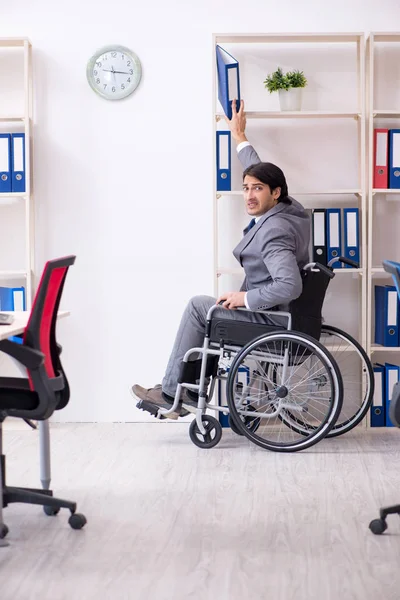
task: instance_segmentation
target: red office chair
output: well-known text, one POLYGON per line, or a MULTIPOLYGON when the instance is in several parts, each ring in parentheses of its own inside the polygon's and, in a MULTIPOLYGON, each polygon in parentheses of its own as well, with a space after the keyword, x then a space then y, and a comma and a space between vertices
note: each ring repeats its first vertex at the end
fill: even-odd
POLYGON ((0 501, 0 540, 8 534, 8 527, 2 523, 1 507, 16 502, 43 505, 46 515, 56 515, 61 508, 67 508, 72 512, 68 522, 73 529, 80 529, 87 523, 84 515, 76 513, 76 503, 55 498, 50 490, 7 487, 6 480, 5 457, 2 452, 2 423, 7 416, 18 417, 24 419, 44 420, 49 418, 55 410, 63 409, 69 401, 70 392, 68 382, 60 361, 61 348, 56 341, 56 323, 58 310, 68 268, 75 263, 75 256, 68 256, 59 259, 51 260, 46 263, 34 301, 28 324, 22 336, 22 345, 10 340, 0 341, 0 350, 17 360, 28 369, 28 378, 12 378, 0 377, 0 445, 1 467, 0 490, 2 494, 2 505, 0 501))

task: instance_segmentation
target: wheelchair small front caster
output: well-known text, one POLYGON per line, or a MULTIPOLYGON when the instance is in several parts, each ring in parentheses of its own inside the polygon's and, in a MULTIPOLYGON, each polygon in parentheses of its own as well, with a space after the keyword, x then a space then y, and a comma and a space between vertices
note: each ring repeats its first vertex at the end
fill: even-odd
POLYGON ((208 415, 202 415, 202 420, 205 430, 205 434, 203 435, 198 428, 196 420, 193 420, 190 426, 189 431, 190 438, 193 443, 200 448, 209 449, 217 445, 221 439, 222 435, 222 427, 217 419, 208 415))
POLYGON ((0 540, 5 538, 9 532, 7 525, 3 524, 0 527, 0 540))
POLYGON ((369 527, 372 532, 373 533, 377 535, 383 534, 384 532, 387 528, 387 524, 385 519, 380 518, 371 521, 369 527))
POLYGON ((82 529, 87 522, 87 521, 84 515, 79 513, 75 513, 70 516, 70 517, 68 522, 71 527, 72 528, 77 530, 82 529))
POLYGON ((49 506, 43 506, 43 510, 46 515, 49 516, 54 516, 58 514, 61 508, 49 506))

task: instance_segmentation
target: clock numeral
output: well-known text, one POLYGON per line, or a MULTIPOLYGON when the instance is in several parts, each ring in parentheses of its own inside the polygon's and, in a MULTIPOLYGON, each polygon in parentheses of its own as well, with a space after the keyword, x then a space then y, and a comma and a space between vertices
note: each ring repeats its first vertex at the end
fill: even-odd
POLYGON ((125 89, 125 85, 123 84, 121 84, 121 89, 124 90, 125 89))
POLYGON ((130 66, 131 65, 131 61, 127 61, 127 66, 130 66))
POLYGON ((108 56, 106 55, 103 56, 103 61, 104 61, 108 60, 108 56))
POLYGON ((97 60, 96 65, 98 68, 101 68, 102 64, 99 60, 98 62, 97 60))
POLYGON ((103 84, 104 88, 105 90, 107 86, 107 84, 103 84))
POLYGON ((133 70, 131 68, 129 71, 131 75, 133 74, 133 70))
POLYGON ((125 58, 124 54, 121 55, 123 61, 125 58))
POLYGON ((95 77, 96 76, 98 75, 98 71, 96 70, 95 69, 93 73, 95 77))
POLYGON ((112 87, 112 92, 115 92, 116 90, 116 88, 114 87, 112 87))
POLYGON ((96 80, 97 85, 98 84, 100 84, 100 80, 98 77, 96 80))
POLYGON ((117 55, 117 53, 116 52, 112 52, 111 55, 114 59, 117 55))
POLYGON ((130 84, 131 80, 130 77, 129 79, 128 77, 127 82, 129 82, 130 84))

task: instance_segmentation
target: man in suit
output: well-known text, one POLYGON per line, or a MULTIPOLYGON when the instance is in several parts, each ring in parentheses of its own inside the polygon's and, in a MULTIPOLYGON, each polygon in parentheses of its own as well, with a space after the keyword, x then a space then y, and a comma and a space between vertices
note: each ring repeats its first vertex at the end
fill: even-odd
MULTIPOLYGON (((232 252, 245 271, 245 278, 240 290, 223 294, 217 299, 207 296, 195 296, 189 302, 183 314, 162 384, 146 389, 136 384, 130 390, 138 402, 138 407, 151 412, 152 408, 170 408, 174 400, 182 359, 190 348, 202 346, 204 338, 207 312, 214 304, 222 303, 222 307, 214 312, 213 316, 255 323, 284 325, 288 322, 284 317, 265 315, 251 311, 275 308, 287 310, 290 302, 300 296, 302 289, 300 270, 308 261, 308 252, 310 233, 310 220, 303 207, 289 195, 285 177, 280 168, 271 163, 263 163, 245 136, 246 121, 243 102, 237 113, 235 100, 232 105, 233 112, 232 120, 226 119, 237 145, 238 157, 244 169, 243 184, 245 207, 252 219, 244 231, 244 237, 232 252), (250 312, 235 310, 240 307, 246 307, 250 312)), ((197 403, 196 395, 184 389, 182 401, 186 403, 197 403)), ((179 412, 167 416, 174 419, 189 413, 180 407, 179 412)))

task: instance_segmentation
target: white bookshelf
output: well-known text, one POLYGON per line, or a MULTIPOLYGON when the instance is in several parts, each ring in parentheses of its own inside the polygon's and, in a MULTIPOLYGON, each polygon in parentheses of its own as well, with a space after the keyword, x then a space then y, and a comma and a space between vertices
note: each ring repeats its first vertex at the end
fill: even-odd
POLYGON ((15 234, 19 244, 24 244, 23 256, 18 254, 18 265, 14 264, 14 257, 12 251, 8 254, 2 250, 6 257, 1 266, 0 273, 0 279, 1 285, 24 285, 26 292, 26 306, 29 311, 33 300, 34 274, 34 206, 32 176, 33 122, 33 88, 32 65, 32 46, 29 38, 0 38, 0 61, 4 61, 2 65, 2 71, 7 71, 7 61, 12 61, 17 67, 13 73, 8 72, 9 81, 16 86, 17 102, 8 99, 13 89, 2 90, 2 99, 0 111, 0 131, 6 133, 21 132, 25 133, 25 193, 0 193, 0 207, 2 222, 12 229, 9 235, 14 236, 13 228, 18 219, 18 230, 15 234), (14 114, 14 106, 18 107, 14 114), (4 263, 9 263, 10 269, 4 263))
MULTIPOLYGON (((215 56, 216 44, 225 47, 239 62, 241 85, 241 96, 245 102, 248 138, 263 160, 269 160, 282 167, 288 182, 290 195, 302 202, 306 208, 311 204, 315 207, 331 207, 345 205, 358 206, 360 217, 360 269, 335 269, 336 279, 344 285, 354 277, 357 290, 357 313, 353 319, 358 320, 356 337, 364 348, 367 342, 367 255, 366 111, 365 102, 365 38, 363 33, 268 34, 256 33, 252 34, 225 33, 214 35, 212 49, 213 71, 213 173, 214 223, 214 287, 216 296, 220 295, 222 275, 239 278, 243 274, 243 270, 224 263, 219 257, 219 248, 221 241, 221 231, 225 234, 223 223, 219 222, 220 202, 240 203, 242 192, 234 181, 231 192, 216 191, 216 167, 215 132, 224 125, 223 112, 217 98, 217 72, 215 56), (285 45, 286 57, 302 48, 303 57, 307 51, 314 52, 314 56, 322 50, 327 57, 343 52, 344 46, 354 61, 355 82, 347 99, 342 100, 342 106, 329 106, 328 102, 315 102, 315 110, 310 105, 299 111, 258 110, 257 102, 247 102, 249 80, 246 76, 246 67, 253 68, 256 54, 255 46, 266 47, 265 54, 270 51, 272 64, 275 50, 285 45), (257 128, 274 127, 275 141, 280 133, 279 127, 306 132, 306 128, 323 128, 327 126, 353 128, 349 134, 354 143, 357 166, 355 176, 349 165, 347 174, 342 177, 342 184, 336 187, 328 180, 325 186, 317 183, 312 186, 302 183, 300 178, 296 184, 291 185, 291 169, 283 167, 278 158, 265 158, 252 134, 257 128), (247 61, 240 58, 246 57, 246 51, 251 58, 247 61)), ((315 85, 319 74, 305 71, 310 86, 315 85)), ((338 321, 330 324, 346 329, 345 325, 338 321)), ((232 139, 232 156, 237 151, 232 139)), ((272 71, 270 66, 265 68, 265 74, 272 71)), ((235 233, 237 223, 232 219, 229 225, 235 225, 235 233)), ((329 90, 324 89, 325 97, 329 97, 329 90)), ((258 79, 258 86, 260 69, 256 64, 258 79)), ((346 141, 343 139, 343 149, 346 150, 346 141)), ((332 93, 338 93, 333 84, 332 93)), ((301 145, 298 145, 298 153, 302 151, 301 145)), ((324 85, 332 85, 325 80, 324 85)), ((239 243, 240 237, 234 243, 239 243)))
POLYGON ((382 353, 390 353, 392 361, 393 355, 400 352, 400 348, 394 347, 385 347, 374 343, 374 320, 375 316, 374 295, 374 285, 382 283, 392 283, 392 277, 383 269, 382 260, 387 259, 399 260, 398 244, 391 234, 390 227, 400 226, 400 212, 397 208, 397 203, 400 199, 400 189, 389 189, 373 188, 374 167, 373 162, 374 140, 374 128, 400 128, 400 96, 397 92, 398 73, 394 75, 392 84, 389 73, 396 65, 400 59, 400 33, 381 33, 371 32, 367 40, 366 49, 367 84, 366 89, 367 106, 368 158, 368 234, 367 301, 367 352, 370 356, 372 361, 382 361, 382 353), (388 226, 386 239, 382 232, 388 226))

